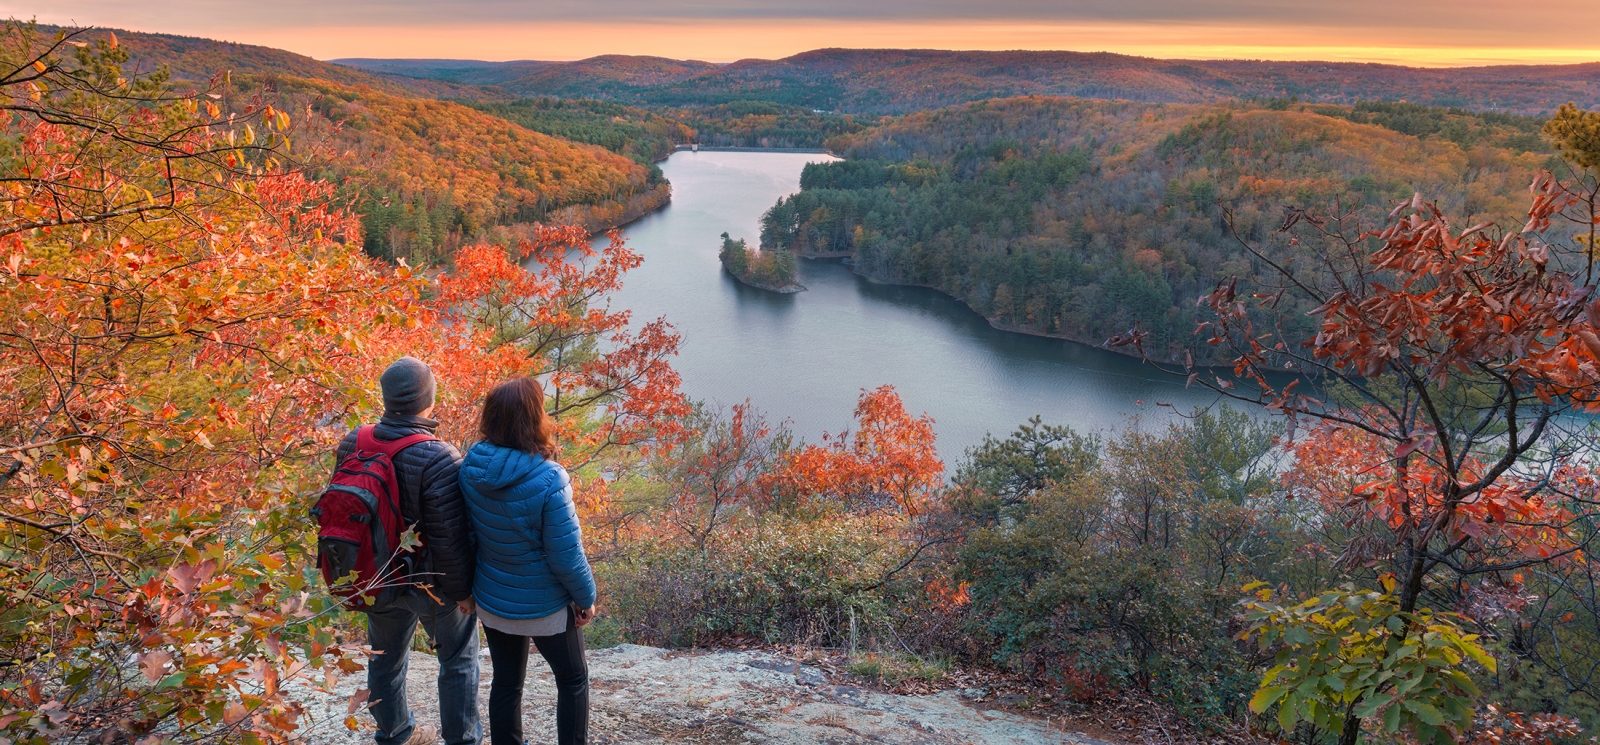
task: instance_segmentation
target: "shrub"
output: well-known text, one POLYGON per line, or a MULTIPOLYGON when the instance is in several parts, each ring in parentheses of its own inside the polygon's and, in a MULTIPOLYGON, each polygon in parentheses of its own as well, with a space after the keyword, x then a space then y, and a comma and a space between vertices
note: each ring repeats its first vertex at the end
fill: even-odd
POLYGON ((668 541, 641 541, 626 548, 622 555, 597 565, 608 615, 622 625, 629 640, 671 646, 694 646, 724 636, 750 636, 770 642, 801 642, 834 646, 848 640, 851 614, 856 615, 858 626, 886 623, 890 583, 884 580, 900 561, 899 539, 871 518, 839 514, 826 519, 788 518, 730 528, 710 551, 668 541))
MULTIPOLYGON (((1252 688, 1251 660, 1232 642, 1232 607, 1241 574, 1263 553, 1283 552, 1265 518, 1250 506, 1270 482, 1256 476, 1271 443, 1270 428, 1226 410, 1155 435, 1133 430, 1105 443, 1095 466, 1027 493, 999 521, 972 528, 958 553, 957 580, 966 583, 971 597, 967 629, 992 645, 991 659, 1059 688, 1068 696, 1084 701, 1118 688, 1146 690, 1201 724, 1236 715, 1240 694, 1252 688)), ((1011 480, 990 476, 987 483, 1008 484, 1011 480)), ((1075 438, 1056 433, 1058 442, 1074 442, 1075 438)))

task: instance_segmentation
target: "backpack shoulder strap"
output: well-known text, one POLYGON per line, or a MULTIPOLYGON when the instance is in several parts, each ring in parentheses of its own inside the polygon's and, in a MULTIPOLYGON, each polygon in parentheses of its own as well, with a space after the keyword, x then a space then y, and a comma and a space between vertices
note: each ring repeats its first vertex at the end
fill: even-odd
POLYGON ((417 433, 394 440, 386 441, 378 439, 373 435, 373 425, 367 425, 362 427, 358 435, 358 449, 375 453, 381 453, 392 459, 401 451, 410 446, 418 443, 438 439, 430 433, 417 433))
POLYGON ((374 425, 364 425, 357 429, 356 452, 369 451, 373 451, 377 449, 378 445, 373 433, 374 425))

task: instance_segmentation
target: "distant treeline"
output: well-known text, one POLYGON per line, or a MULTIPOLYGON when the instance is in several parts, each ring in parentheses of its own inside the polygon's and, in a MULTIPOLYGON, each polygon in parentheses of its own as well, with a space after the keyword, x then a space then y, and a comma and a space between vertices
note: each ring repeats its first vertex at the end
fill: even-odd
POLYGON ((713 146, 772 148, 820 148, 830 138, 858 133, 870 126, 853 116, 814 111, 803 107, 767 101, 741 101, 711 106, 644 109, 596 100, 545 97, 503 102, 470 103, 474 108, 536 131, 600 146, 648 164, 668 156, 677 144, 698 143, 713 146))
POLYGON ((1179 355, 1195 329, 1194 299, 1228 276, 1256 277, 1262 270, 1238 244, 1224 216, 1227 209, 1240 239, 1267 241, 1289 205, 1382 208, 1419 190, 1455 214, 1519 221, 1515 196, 1549 158, 1536 145, 1537 125, 1523 118, 1389 104, 1349 107, 1266 104, 1146 104, 1032 97, 990 101, 920 114, 829 143, 849 160, 806 166, 799 193, 776 204, 763 218, 762 247, 790 249, 804 255, 853 253, 857 271, 880 280, 935 287, 960 299, 999 326, 1098 343, 1141 322, 1150 332, 1152 353, 1179 355))
POLYGON ((674 118, 633 107, 587 99, 530 98, 507 102, 472 103, 474 108, 536 131, 602 147, 630 157, 645 165, 670 155, 675 145, 691 141, 695 131, 674 118))
POLYGON ((743 101, 701 108, 675 110, 674 115, 694 128, 697 142, 714 146, 790 148, 820 148, 831 138, 860 133, 870 125, 853 116, 814 111, 805 107, 762 101, 743 101))

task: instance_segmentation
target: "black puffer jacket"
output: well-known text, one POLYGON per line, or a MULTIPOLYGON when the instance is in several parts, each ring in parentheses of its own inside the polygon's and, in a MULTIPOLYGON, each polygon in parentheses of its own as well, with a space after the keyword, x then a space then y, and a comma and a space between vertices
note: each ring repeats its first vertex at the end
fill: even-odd
MULTIPOLYGON (((395 459, 403 518, 409 523, 417 523, 426 545, 418 558, 419 582, 432 585, 435 594, 448 601, 465 600, 472 594, 476 559, 470 517, 459 488, 458 475, 462 455, 455 447, 445 441, 435 440, 415 444, 400 452, 395 459)), ((418 416, 385 414, 373 431, 378 440, 393 440, 417 433, 434 433, 438 421, 418 416)), ((355 450, 358 433, 352 430, 338 447, 336 463, 341 462, 355 450)))

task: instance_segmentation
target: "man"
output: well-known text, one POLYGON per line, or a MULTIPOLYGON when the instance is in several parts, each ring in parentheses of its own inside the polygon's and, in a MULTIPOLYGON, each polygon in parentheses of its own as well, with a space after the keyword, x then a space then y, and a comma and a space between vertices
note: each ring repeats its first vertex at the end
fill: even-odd
MULTIPOLYGON (((472 592, 475 564, 470 518, 457 481, 462 456, 456 448, 441 440, 428 440, 407 447, 393 457, 404 521, 416 526, 425 543, 414 563, 418 570, 412 581, 430 589, 412 588, 368 611, 368 642, 376 654, 368 666, 368 685, 379 745, 433 745, 440 735, 431 727, 417 727, 408 705, 406 684, 408 652, 419 620, 430 638, 439 662, 438 693, 442 730, 447 745, 478 745, 483 737, 477 703, 479 686, 477 616, 464 611, 472 592)), ((418 433, 433 433, 439 423, 432 419, 436 382, 428 365, 408 355, 391 364, 380 377, 385 412, 372 433, 377 440, 390 441, 418 433)), ((339 445, 336 463, 341 462, 356 448, 357 432, 351 431, 339 445)))

